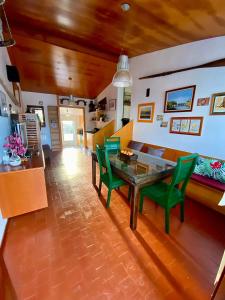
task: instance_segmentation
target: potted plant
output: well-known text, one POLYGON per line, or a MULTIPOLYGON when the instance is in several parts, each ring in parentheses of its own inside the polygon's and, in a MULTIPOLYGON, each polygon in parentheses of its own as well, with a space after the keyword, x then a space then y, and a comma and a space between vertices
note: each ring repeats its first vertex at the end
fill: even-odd
POLYGON ((15 133, 11 135, 10 135, 5 138, 6 140, 6 142, 3 147, 6 148, 8 153, 10 157, 9 160, 9 164, 12 166, 17 166, 21 164, 21 156, 22 158, 25 154, 27 150, 24 146, 22 142, 22 139, 20 135, 16 133, 15 133))

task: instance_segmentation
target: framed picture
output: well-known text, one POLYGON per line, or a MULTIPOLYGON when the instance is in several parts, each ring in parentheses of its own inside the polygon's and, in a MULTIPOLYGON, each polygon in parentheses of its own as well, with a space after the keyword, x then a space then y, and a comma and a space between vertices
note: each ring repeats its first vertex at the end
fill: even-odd
POLYGON ((11 83, 13 84, 13 89, 14 97, 15 97, 19 107, 21 107, 21 93, 19 85, 15 82, 11 83))
POLYGON ((37 114, 40 122, 41 127, 45 127, 46 126, 45 121, 44 107, 43 106, 27 105, 27 111, 28 113, 32 113, 37 114))
POLYGON ((116 109, 116 99, 109 99, 109 111, 115 111, 116 109))
POLYGON ((140 122, 149 122, 149 123, 153 122, 154 114, 155 103, 152 102, 152 103, 139 104, 138 107, 138 116, 137 121, 140 122))
POLYGON ((212 95, 211 106, 211 115, 225 115, 225 91, 224 93, 220 93, 214 94, 212 95))
POLYGON ((189 86, 172 90, 166 91, 165 97, 164 110, 165 113, 172 112, 181 112, 192 111, 195 92, 196 87, 194 84, 193 86, 189 86))
POLYGON ((201 134, 203 121, 203 117, 174 117, 176 118, 171 118, 170 125, 170 133, 182 134, 191 135, 195 135, 200 136, 201 134))
POLYGON ((168 125, 168 121, 162 121, 160 125, 160 127, 166 128, 168 125))
POLYGON ((206 97, 204 98, 198 98, 197 102, 197 106, 208 106, 209 105, 210 97, 206 97))
POLYGON ((8 109, 7 105, 6 96, 1 90, 0 92, 0 116, 4 117, 8 117, 8 109))
POLYGON ((189 131, 190 123, 190 119, 182 119, 180 125, 180 132, 183 133, 188 133, 189 131))
POLYGON ((137 162, 136 165, 136 173, 139 174, 144 174, 148 173, 149 169, 149 165, 143 163, 137 162))
POLYGON ((163 121, 163 115, 157 115, 156 118, 157 121, 163 121))

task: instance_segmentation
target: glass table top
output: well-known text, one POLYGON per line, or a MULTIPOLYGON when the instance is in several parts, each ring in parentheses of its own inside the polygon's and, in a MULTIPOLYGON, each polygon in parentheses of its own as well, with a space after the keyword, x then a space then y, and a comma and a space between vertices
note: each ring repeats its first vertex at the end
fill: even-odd
POLYGON ((168 160, 164 159, 148 154, 137 151, 132 150, 132 152, 138 156, 136 161, 125 161, 120 158, 119 154, 110 154, 109 158, 112 166, 119 174, 124 175, 128 178, 135 183, 141 183, 141 182, 154 180, 157 178, 164 177, 165 175, 173 173, 174 168, 175 170, 176 163, 168 160))

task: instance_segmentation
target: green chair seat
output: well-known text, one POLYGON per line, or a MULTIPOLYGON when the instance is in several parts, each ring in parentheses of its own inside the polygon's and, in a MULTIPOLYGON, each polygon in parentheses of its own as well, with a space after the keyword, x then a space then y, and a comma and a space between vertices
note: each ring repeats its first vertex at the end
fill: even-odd
POLYGON ((170 209, 176 205, 176 204, 180 204, 180 218, 182 223, 184 220, 184 203, 185 193, 186 187, 191 176, 194 170, 198 156, 198 154, 194 154, 178 158, 177 165, 171 180, 170 185, 162 181, 143 188, 141 189, 140 194, 140 199, 139 210, 142 214, 143 207, 144 197, 148 197, 155 202, 165 209, 165 229, 166 233, 169 233, 170 219, 169 220, 170 214, 170 209))
POLYGON ((109 176, 106 172, 102 177, 102 182, 108 187, 112 187, 110 188, 115 189, 123 185, 127 185, 126 184, 122 179, 118 177, 114 174, 112 172, 112 177, 111 182, 109 176))
MULTIPOLYGON (((151 199, 151 198, 161 206, 164 207, 166 203, 165 202, 168 197, 169 197, 170 189, 170 185, 164 182, 159 182, 150 186, 144 187, 141 192, 143 196, 146 196, 151 199)), ((174 188, 171 193, 171 200, 168 204, 169 207, 172 207, 182 201, 183 201, 183 198, 180 190, 176 188, 174 188)))

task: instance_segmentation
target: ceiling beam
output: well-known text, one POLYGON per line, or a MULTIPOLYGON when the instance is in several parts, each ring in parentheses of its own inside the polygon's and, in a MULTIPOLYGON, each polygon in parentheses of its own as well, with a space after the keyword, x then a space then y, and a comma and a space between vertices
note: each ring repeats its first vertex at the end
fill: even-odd
POLYGON ((187 68, 180 69, 164 72, 155 74, 142 77, 139 78, 140 80, 147 79, 155 78, 160 77, 171 75, 177 73, 191 70, 196 69, 206 68, 219 67, 224 67, 225 65, 225 59, 218 59, 220 60, 215 60, 210 62, 195 66, 187 68))

